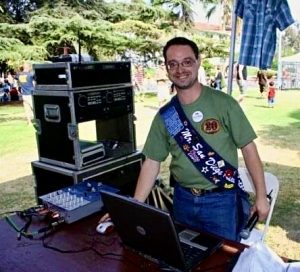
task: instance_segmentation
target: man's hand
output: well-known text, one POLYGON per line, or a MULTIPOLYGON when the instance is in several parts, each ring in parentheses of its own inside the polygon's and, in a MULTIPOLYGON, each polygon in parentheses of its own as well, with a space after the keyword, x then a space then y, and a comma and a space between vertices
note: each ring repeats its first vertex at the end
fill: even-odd
POLYGON ((257 212, 259 217, 259 221, 263 221, 267 218, 270 208, 270 204, 267 197, 264 173, 261 161, 259 157, 255 143, 252 141, 245 146, 241 149, 245 163, 253 182, 255 188, 256 196, 255 202, 251 210, 251 214, 257 212))
POLYGON ((100 219, 98 223, 100 224, 101 223, 106 222, 111 220, 109 213, 107 213, 103 215, 100 219))
POLYGON ((266 198, 268 197, 263 197, 265 198, 259 199, 257 198, 254 204, 254 205, 251 210, 251 214, 254 214, 252 213, 257 212, 259 217, 259 221, 261 222, 265 220, 266 220, 267 217, 270 210, 270 204, 268 199, 266 198))

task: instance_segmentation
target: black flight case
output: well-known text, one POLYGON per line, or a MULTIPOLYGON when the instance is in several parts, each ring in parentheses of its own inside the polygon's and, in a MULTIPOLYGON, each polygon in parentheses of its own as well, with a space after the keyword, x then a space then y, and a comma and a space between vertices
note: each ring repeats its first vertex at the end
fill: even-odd
POLYGON ((90 63, 59 63, 34 65, 36 81, 36 88, 33 94, 33 101, 38 152, 40 161, 62 167, 78 170, 100 163, 131 154, 136 152, 133 93, 131 79, 130 62, 92 62, 90 63), (80 137, 80 125, 89 122, 93 123, 96 135, 91 141, 80 137))
POLYGON ((98 181, 119 189, 122 194, 129 195, 133 195, 138 177, 144 158, 143 154, 139 151, 132 153, 132 154, 98 164, 85 169, 77 170, 68 169, 38 161, 31 162, 33 172, 35 179, 35 189, 37 198, 43 195, 80 182, 88 180, 98 181))

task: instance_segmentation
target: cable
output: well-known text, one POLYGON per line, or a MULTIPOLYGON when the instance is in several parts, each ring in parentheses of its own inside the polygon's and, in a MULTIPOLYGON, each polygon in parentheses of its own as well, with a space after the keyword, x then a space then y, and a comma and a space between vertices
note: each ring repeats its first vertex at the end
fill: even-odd
POLYGON ((42 244, 44 248, 50 249, 57 252, 62 253, 79 253, 84 252, 92 249, 90 248, 92 247, 88 247, 77 250, 65 250, 46 244, 44 239, 42 239, 42 244))
POLYGON ((27 238, 32 239, 34 234, 36 233, 29 233, 26 231, 24 231, 24 228, 28 222, 26 222, 25 226, 21 228, 18 227, 10 217, 6 216, 5 215, 5 219, 11 227, 13 227, 14 230, 17 231, 18 234, 17 239, 20 240, 22 236, 26 237, 27 238))
POLYGON ((0 212, 0 217, 4 216, 2 215, 12 214, 16 214, 20 212, 22 212, 18 210, 16 211, 8 211, 1 213, 0 212))
POLYGON ((288 263, 300 262, 300 260, 288 259, 287 262, 288 263))
MULTIPOLYGON (((109 252, 107 253, 101 253, 93 247, 92 246, 91 250, 101 257, 104 258, 108 258, 109 256, 114 257, 122 257, 121 259, 109 258, 111 259, 122 262, 127 262, 136 267, 137 267, 137 264, 133 261, 132 261, 128 258, 124 258, 124 256, 122 255, 109 252)), ((141 271, 144 272, 146 271, 140 267, 141 271)))
MULTIPOLYGON (((28 220, 24 226, 20 229, 19 234, 26 233, 28 233, 28 230, 32 222, 32 216, 26 217, 27 221, 28 220)), ((21 238, 21 235, 18 235, 18 240, 22 239, 21 238)), ((33 236, 32 237, 33 239, 33 236)))
MULTIPOLYGON (((64 223, 64 219, 59 217, 59 214, 47 209, 44 206, 40 205, 21 211, 14 211, 8 213, 16 214, 24 220, 26 221, 23 227, 18 226, 11 217, 6 215, 4 218, 8 223, 17 233, 17 239, 19 240, 23 237, 33 240, 35 237, 42 242, 43 247, 52 250, 62 253, 79 253, 88 251, 92 251, 102 258, 109 258, 113 260, 123 262, 127 262, 136 267, 136 263, 127 258, 122 255, 111 252, 103 253, 99 252, 94 246, 96 240, 91 241, 91 245, 77 250, 66 250, 55 247, 46 243, 46 239, 49 233, 46 232, 53 230, 58 226, 64 223), (50 220, 56 220, 48 224, 48 226, 39 229, 31 232, 28 231, 30 226, 32 222, 32 217, 45 216, 50 220), (44 235, 41 237, 36 237, 40 234, 44 235)), ((111 246, 114 242, 112 242, 109 244, 102 243, 107 247, 111 246)), ((144 272, 145 270, 140 266, 140 270, 144 272)), ((7 212, 3 214, 7 214, 7 212)))
POLYGON ((36 236, 43 233, 47 233, 48 231, 52 230, 59 225, 60 225, 65 222, 62 218, 58 218, 54 221, 49 223, 48 226, 41 228, 40 229, 33 232, 29 232, 28 230, 32 222, 32 217, 35 216, 41 216, 49 215, 49 216, 51 220, 53 213, 40 206, 36 206, 38 207, 31 208, 27 210, 22 211, 18 214, 22 219, 26 221, 25 225, 22 227, 17 226, 15 222, 8 216, 5 216, 5 219, 8 223, 17 233, 17 239, 20 240, 22 236, 23 237, 30 239, 32 239, 36 236))
MULTIPOLYGON (((51 245, 47 244, 45 240, 46 236, 44 235, 42 238, 42 243, 43 247, 48 249, 53 250, 60 253, 67 254, 73 254, 80 253, 88 251, 91 251, 95 253, 102 258, 108 258, 116 261, 123 262, 127 262, 136 267, 137 266, 135 262, 130 260, 131 259, 126 258, 122 255, 111 252, 103 253, 99 252, 94 246, 94 243, 99 241, 93 240, 91 242, 91 246, 86 247, 76 250, 67 250, 55 247, 51 245), (116 257, 118 258, 113 258, 116 257)), ((145 272, 145 270, 141 268, 141 271, 145 272)), ((106 246, 108 245, 106 244, 102 243, 106 246)), ((111 242, 110 246, 112 244, 111 242)))

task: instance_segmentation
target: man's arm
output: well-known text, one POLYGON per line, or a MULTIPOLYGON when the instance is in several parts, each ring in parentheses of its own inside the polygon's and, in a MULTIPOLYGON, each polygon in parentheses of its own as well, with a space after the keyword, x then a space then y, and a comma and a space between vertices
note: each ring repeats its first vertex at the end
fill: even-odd
POLYGON ((263 166, 258 153, 256 146, 254 142, 251 142, 245 146, 241 149, 244 159, 246 166, 253 181, 256 192, 255 198, 256 197, 254 205, 252 208, 252 212, 258 211, 259 219, 261 221, 265 220, 269 212, 270 206, 266 196, 267 195, 265 183, 263 166))
POLYGON ((142 166, 137 183, 137 185, 135 191, 134 198, 138 200, 139 201, 144 202, 147 198, 151 191, 155 183, 155 182, 160 170, 160 162, 148 158, 147 157, 142 166))

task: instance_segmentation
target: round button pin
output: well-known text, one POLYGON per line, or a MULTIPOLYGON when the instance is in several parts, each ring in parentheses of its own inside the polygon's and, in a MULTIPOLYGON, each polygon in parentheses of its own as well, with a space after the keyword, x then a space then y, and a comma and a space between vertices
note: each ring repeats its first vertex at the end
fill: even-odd
POLYGON ((192 114, 192 118, 194 122, 200 122, 203 118, 203 113, 201 111, 197 111, 192 114))

